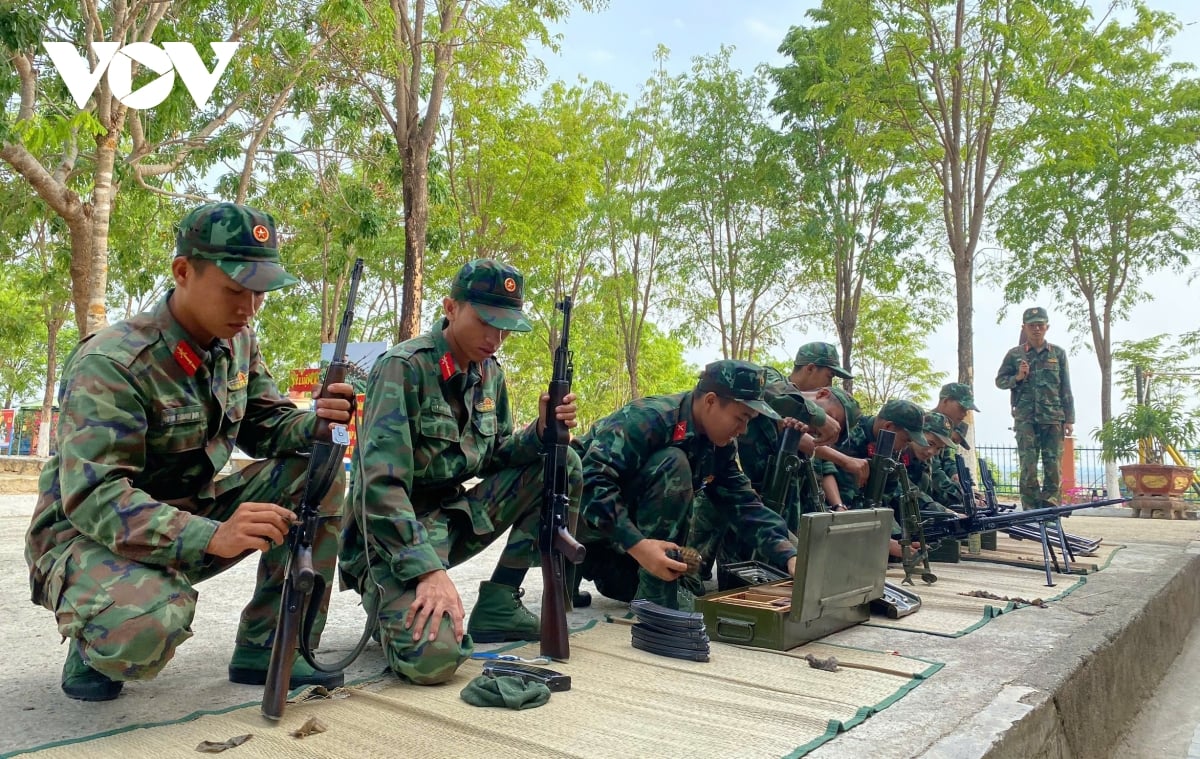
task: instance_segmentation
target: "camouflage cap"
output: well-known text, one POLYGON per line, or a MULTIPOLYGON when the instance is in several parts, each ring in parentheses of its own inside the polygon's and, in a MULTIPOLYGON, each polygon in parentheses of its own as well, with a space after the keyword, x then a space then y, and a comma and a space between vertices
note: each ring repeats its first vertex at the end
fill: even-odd
POLYGON ((980 411, 974 404, 973 393, 970 387, 963 383, 952 382, 945 385, 941 388, 939 395, 939 399, 947 399, 959 402, 965 410, 980 411))
POLYGON ((925 413, 923 431, 936 438, 947 446, 953 446, 952 433, 952 429, 948 419, 945 415, 935 411, 925 413))
POLYGON ((500 330, 519 332, 530 332, 533 328, 522 312, 523 302, 523 276, 513 267, 491 259, 476 259, 464 265, 456 275, 451 288, 450 298, 471 303, 484 322, 500 330))
POLYGON ((821 367, 827 367, 832 369, 835 376, 852 380, 852 375, 842 369, 838 350, 836 346, 830 343, 820 342, 812 342, 803 345, 798 349, 794 363, 794 367, 802 367, 811 364, 821 367))
POLYGON ((894 399, 886 402, 878 413, 878 418, 893 423, 905 430, 909 435, 913 442, 923 446, 929 445, 928 441, 923 432, 924 426, 924 413, 918 405, 906 400, 894 399))
POLYGON ((753 363, 735 360, 720 360, 708 364, 702 372, 695 389, 698 393, 714 392, 719 397, 735 400, 770 418, 778 420, 780 416, 763 399, 765 384, 765 372, 763 368, 753 363))
POLYGON ((176 257, 184 256, 212 261, 222 271, 241 286, 256 292, 272 291, 294 284, 299 280, 284 270, 280 263, 275 221, 269 213, 247 206, 226 202, 204 204, 185 216, 176 229, 176 257))
POLYGON ((1045 309, 1041 307, 1032 307, 1025 310, 1023 314, 1023 324, 1038 323, 1048 323, 1048 315, 1045 309))
POLYGON ((956 444, 963 449, 970 450, 971 447, 967 440, 967 436, 969 427, 967 423, 964 421, 958 424, 954 429, 956 444))
POLYGON ((861 409, 856 399, 840 387, 832 386, 827 388, 844 409, 846 421, 841 440, 845 440, 849 430, 855 427, 861 417, 861 409))

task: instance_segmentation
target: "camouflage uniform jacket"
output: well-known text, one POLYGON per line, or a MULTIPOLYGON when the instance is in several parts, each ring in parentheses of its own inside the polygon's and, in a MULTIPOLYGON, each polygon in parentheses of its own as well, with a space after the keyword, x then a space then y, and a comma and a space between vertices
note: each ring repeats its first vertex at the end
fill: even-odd
MULTIPOLYGON (((847 456, 863 459, 869 459, 874 455, 875 439, 873 428, 877 416, 862 415, 856 426, 850 430, 846 440, 834 448, 847 456)), ((853 474, 837 467, 834 473, 843 502, 848 508, 864 508, 865 486, 860 488, 853 474)), ((901 491, 898 477, 894 473, 884 486, 883 501, 884 507, 893 507, 899 503, 901 496, 901 491)), ((900 456, 893 455, 899 462, 900 456)))
MULTIPOLYGON (((746 432, 739 436, 737 443, 740 461, 756 492, 761 494, 766 479, 768 461, 778 453, 780 437, 778 422, 760 414, 750 421, 746 432)), ((790 382, 769 384, 764 390, 764 399, 780 416, 794 418, 806 424, 818 426, 823 425, 826 419, 825 411, 813 401, 806 399, 800 405, 798 391, 790 382)), ((792 503, 798 498, 799 484, 798 478, 789 488, 785 502, 792 503)))
MULTIPOLYGON (((537 462, 541 446, 534 423, 515 434, 504 372, 494 357, 462 369, 455 362, 443 332, 444 320, 434 330, 394 346, 375 362, 368 379, 358 453, 353 462, 348 509, 365 509, 372 551, 381 553, 395 579, 403 583, 444 567, 421 519, 442 508, 466 511, 477 534, 493 532, 492 519, 482 507, 471 511, 461 487, 464 481, 512 467, 537 462)), ((358 577, 364 575, 365 555, 358 523, 346 520, 341 559, 347 570, 358 577)))
POLYGON ((960 484, 954 479, 958 474, 956 459, 957 450, 947 447, 940 450, 931 462, 931 473, 932 479, 930 492, 935 501, 944 504, 962 504, 962 493, 960 484))
POLYGON ((258 459, 310 447, 316 415, 300 410, 278 390, 263 361, 255 334, 247 328, 227 341, 215 341, 205 350, 191 339, 169 311, 170 292, 154 309, 85 337, 65 362, 59 394, 58 452, 48 462, 39 484, 40 496, 27 536, 26 558, 30 566, 34 600, 38 603, 45 575, 56 555, 51 549, 82 533, 122 557, 187 573, 200 567, 218 523, 163 502, 186 497, 214 499, 213 475, 226 464, 235 445, 258 459))
POLYGON ((996 386, 1001 389, 1010 389, 1013 414, 1015 421, 1038 424, 1075 424, 1075 412, 1073 396, 1071 391, 1067 356, 1064 349, 1046 342, 1040 350, 1034 349, 1030 343, 1010 349, 1004 358, 996 377, 996 386), (1029 373, 1023 381, 1017 382, 1015 378, 1021 359, 1029 363, 1029 373))
POLYGON ((693 391, 638 399, 597 422, 589 432, 571 443, 581 452, 584 481, 582 515, 589 527, 610 539, 618 549, 627 550, 643 538, 626 505, 637 500, 637 493, 627 492, 626 487, 652 454, 667 447, 676 447, 685 453, 692 470, 692 490, 698 495, 702 490, 715 508, 732 512, 730 522, 757 547, 758 553, 781 567, 797 552, 789 540, 782 518, 764 506, 739 463, 736 443, 719 448, 697 431, 692 415, 693 391))

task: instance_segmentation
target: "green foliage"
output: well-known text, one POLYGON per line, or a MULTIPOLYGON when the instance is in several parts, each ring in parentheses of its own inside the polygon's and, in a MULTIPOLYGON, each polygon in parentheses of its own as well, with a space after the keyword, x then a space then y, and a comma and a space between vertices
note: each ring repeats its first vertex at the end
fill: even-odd
POLYGON ((1148 463, 1162 464, 1165 451, 1164 445, 1169 444, 1178 448, 1193 448, 1197 441, 1197 426, 1200 422, 1195 412, 1186 412, 1176 400, 1148 405, 1138 404, 1115 416, 1092 433, 1101 444, 1101 458, 1107 462, 1129 461, 1137 457, 1140 447, 1144 447, 1148 463))
POLYGON ((902 298, 883 297, 866 294, 860 316, 861 326, 856 333, 853 368, 855 395, 863 406, 864 413, 872 413, 889 399, 900 398, 911 400, 924 407, 929 407, 939 388, 946 380, 946 374, 934 370, 930 361, 923 353, 939 320, 913 319, 911 305, 902 298))

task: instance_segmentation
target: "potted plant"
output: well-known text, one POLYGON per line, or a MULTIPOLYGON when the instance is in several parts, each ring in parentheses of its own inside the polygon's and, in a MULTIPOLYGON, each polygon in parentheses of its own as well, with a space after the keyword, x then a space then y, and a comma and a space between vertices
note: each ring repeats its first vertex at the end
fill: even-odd
POLYGON ((1096 434, 1101 446, 1101 458, 1108 463, 1145 459, 1140 463, 1126 463, 1120 467, 1123 482, 1134 497, 1158 496, 1178 499, 1191 484, 1194 472, 1192 467, 1174 465, 1174 461, 1165 461, 1167 443, 1179 447, 1187 447, 1197 437, 1197 414, 1185 410, 1177 397, 1151 403, 1146 402, 1135 405, 1102 426, 1096 434))

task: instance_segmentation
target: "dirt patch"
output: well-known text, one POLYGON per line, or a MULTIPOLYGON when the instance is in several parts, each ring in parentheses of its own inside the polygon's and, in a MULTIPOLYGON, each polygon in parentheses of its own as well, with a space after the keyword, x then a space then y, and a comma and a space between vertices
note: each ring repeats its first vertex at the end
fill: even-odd
POLYGON ((38 475, 20 474, 14 474, 6 472, 0 472, 0 495, 36 494, 38 490, 38 475))

